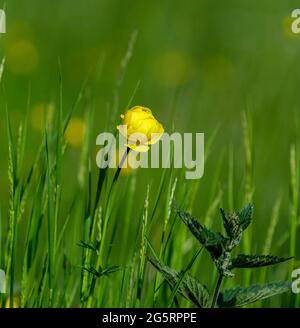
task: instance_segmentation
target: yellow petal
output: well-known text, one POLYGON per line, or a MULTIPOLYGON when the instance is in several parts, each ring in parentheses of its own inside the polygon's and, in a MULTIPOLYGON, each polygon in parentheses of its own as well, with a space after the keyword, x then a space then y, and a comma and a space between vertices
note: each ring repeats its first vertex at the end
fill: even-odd
POLYGON ((156 143, 161 137, 164 132, 164 128, 156 119, 149 108, 141 106, 135 106, 124 113, 121 117, 123 120, 123 125, 126 125, 127 129, 127 136, 125 133, 125 129, 118 125, 117 128, 121 134, 125 136, 128 140, 128 147, 136 151, 145 152, 149 150, 149 148, 147 145, 156 143), (135 136, 140 134, 140 137, 135 136))

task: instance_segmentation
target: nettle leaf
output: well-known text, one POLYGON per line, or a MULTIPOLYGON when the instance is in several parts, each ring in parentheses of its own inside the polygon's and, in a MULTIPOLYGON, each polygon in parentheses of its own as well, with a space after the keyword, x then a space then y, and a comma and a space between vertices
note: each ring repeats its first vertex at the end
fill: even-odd
POLYGON ((198 280, 194 279, 191 275, 187 274, 182 283, 182 289, 183 295, 186 294, 186 297, 197 306, 200 307, 208 307, 209 305, 209 295, 208 291, 205 286, 202 285, 198 280))
POLYGON ((222 208, 220 210, 223 221, 223 224, 227 234, 228 238, 226 245, 226 250, 230 251, 240 243, 242 236, 243 232, 249 225, 251 223, 253 211, 253 206, 250 204, 243 208, 240 212, 227 214, 225 212, 222 208))
POLYGON ((207 250, 213 258, 217 258, 221 256, 223 252, 224 246, 226 239, 222 235, 211 230, 200 224, 195 217, 191 216, 188 212, 180 211, 182 210, 177 209, 177 213, 193 234, 198 240, 207 250))
POLYGON ((193 234, 200 242, 202 241, 202 237, 200 232, 203 228, 196 218, 192 216, 187 212, 182 211, 178 209, 177 208, 177 213, 182 220, 193 234))
POLYGON ((188 299, 198 307, 203 308, 209 306, 209 301, 210 297, 206 287, 204 286, 197 280, 190 275, 186 274, 183 279, 182 278, 182 273, 164 265, 157 260, 152 258, 148 257, 149 262, 161 273, 163 277, 168 283, 173 290, 181 278, 182 280, 178 290, 181 295, 188 299))
POLYGON ((252 204, 248 204, 238 213, 240 220, 240 225, 244 231, 245 231, 250 224, 252 219, 253 213, 253 206, 252 204))
POLYGON ((230 269, 237 268, 254 268, 268 266, 284 262, 289 260, 293 258, 292 257, 286 258, 268 255, 245 255, 241 254, 236 257, 236 258, 232 259, 230 269))
POLYGON ((273 282, 265 285, 253 285, 245 288, 237 286, 233 288, 227 289, 222 293, 220 293, 219 297, 217 302, 219 307, 240 307, 245 305, 251 303, 277 295, 284 293, 289 291, 291 287, 291 283, 286 281, 281 281, 277 282, 273 282))
POLYGON ((240 225, 240 219, 237 213, 228 214, 228 217, 226 214, 224 210, 224 209, 221 208, 220 210, 223 221, 223 223, 225 230, 227 234, 230 238, 236 238, 242 231, 240 225))
POLYGON ((219 233, 216 233, 203 226, 201 231, 200 232, 201 240, 199 240, 201 243, 209 252, 214 258, 218 258, 222 255, 223 251, 223 246, 225 242, 225 238, 219 233))
POLYGON ((227 234, 227 235, 231 237, 232 233, 232 229, 231 227, 230 220, 228 219, 224 209, 222 208, 220 208, 220 211, 223 222, 224 227, 227 234))

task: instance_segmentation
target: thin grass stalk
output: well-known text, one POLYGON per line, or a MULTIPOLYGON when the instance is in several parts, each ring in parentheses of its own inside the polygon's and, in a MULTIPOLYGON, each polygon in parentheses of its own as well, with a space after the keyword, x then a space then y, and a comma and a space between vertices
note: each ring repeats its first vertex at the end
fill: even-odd
MULTIPOLYGON (((289 251, 289 255, 294 257, 297 256, 296 251, 297 226, 298 220, 299 185, 299 171, 300 167, 299 160, 299 153, 297 150, 295 145, 292 145, 290 151, 290 238, 289 251)), ((289 267, 289 273, 288 277, 290 279, 293 268, 293 263, 291 263, 289 267)), ((294 302, 291 296, 291 306, 295 306, 296 300, 295 296, 294 302)))
POLYGON ((50 163, 47 132, 45 132, 45 138, 46 138, 45 142, 46 150, 45 148, 46 153, 47 167, 47 181, 48 203, 48 273, 49 295, 49 305, 51 306, 53 300, 52 296, 53 296, 54 271, 55 250, 54 247, 54 211, 53 207, 54 201, 53 188, 51 178, 51 167, 50 163))
POLYGON ((232 144, 229 148, 229 155, 228 174, 228 209, 231 213, 233 211, 234 207, 234 153, 232 144))
MULTIPOLYGON (((254 186, 253 177, 254 166, 253 165, 253 142, 252 123, 251 118, 249 112, 243 112, 242 117, 242 121, 244 136, 244 146, 246 162, 245 175, 245 195, 243 203, 247 204, 249 203, 253 203, 254 186)), ((247 232, 244 236, 243 241, 243 249, 246 254, 250 254, 251 249, 252 235, 252 226, 250 226, 247 232)), ((251 270, 247 270, 244 275, 245 282, 244 283, 246 286, 250 284, 251 278, 251 270)))
POLYGON ((296 150, 296 146, 292 144, 290 151, 290 256, 295 256, 296 248, 296 237, 297 229, 298 209, 299 187, 299 155, 296 150))
MULTIPOLYGON (((267 232, 262 254, 272 254, 272 248, 275 231, 279 221, 279 217, 282 199, 281 194, 277 199, 273 207, 270 223, 267 232)), ((260 277, 260 281, 266 281, 266 278, 267 268, 262 268, 261 270, 260 277)), ((258 307, 262 305, 264 303, 259 301, 258 306, 258 307)))
POLYGON ((8 137, 8 171, 9 193, 9 228, 8 233, 7 244, 8 250, 6 260, 6 273, 9 278, 9 295, 10 299, 9 306, 13 308, 14 288, 15 267, 16 249, 17 218, 16 197, 17 182, 16 173, 16 158, 13 149, 13 143, 10 123, 8 113, 6 108, 7 135, 8 137))
MULTIPOLYGON (((125 209, 124 222, 124 237, 123 242, 125 245, 129 239, 130 241, 131 227, 131 223, 134 206, 134 202, 136 190, 136 176, 134 173, 130 178, 128 190, 128 194, 126 198, 126 203, 127 205, 125 209)), ((128 249, 127 251, 125 247, 122 250, 122 252, 121 257, 127 259, 128 257, 128 249)))
POLYGON ((148 221, 148 217, 149 197, 150 187, 151 186, 147 185, 147 189, 146 196, 144 204, 142 219, 141 241, 140 254, 140 260, 138 273, 137 280, 137 286, 136 305, 139 307, 141 303, 142 292, 142 288, 144 279, 146 252, 146 236, 148 221))
POLYGON ((122 158, 113 178, 113 180, 109 188, 106 204, 104 220, 103 227, 103 231, 99 252, 99 265, 103 265, 104 264, 103 253, 104 249, 107 230, 108 223, 111 213, 112 207, 111 209, 115 196, 115 190, 118 178, 119 178, 122 167, 131 149, 127 147, 125 152, 122 158))
POLYGON ((184 270, 181 272, 181 276, 174 288, 170 297, 168 304, 168 308, 172 307, 174 300, 182 282, 188 272, 192 267, 198 256, 202 251, 203 247, 201 247, 195 254, 184 270))

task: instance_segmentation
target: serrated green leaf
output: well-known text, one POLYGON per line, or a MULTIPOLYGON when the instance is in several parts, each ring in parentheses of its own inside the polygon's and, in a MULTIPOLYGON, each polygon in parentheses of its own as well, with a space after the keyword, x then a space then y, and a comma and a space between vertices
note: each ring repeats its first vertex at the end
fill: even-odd
POLYGON ((244 231, 245 231, 250 224, 252 219, 253 211, 253 206, 252 204, 248 204, 238 213, 240 220, 240 225, 244 231))
POLYGON ((228 236, 231 236, 232 232, 231 226, 230 225, 230 221, 229 221, 225 212, 223 208, 220 208, 221 216, 223 220, 223 224, 226 232, 228 236))
POLYGON ((192 233, 198 240, 207 250, 213 258, 219 258, 222 254, 225 242, 225 238, 220 234, 213 231, 200 224, 195 217, 194 217, 187 212, 182 211, 177 208, 176 211, 179 216, 187 226, 192 233))
POLYGON ((240 243, 243 233, 243 232, 249 225, 251 223, 253 211, 253 206, 250 204, 243 208, 240 212, 227 214, 225 212, 222 208, 220 210, 223 221, 223 224, 227 234, 228 238, 226 245, 226 251, 230 251, 240 243))
POLYGON ((184 295, 197 306, 200 307, 208 307, 209 303, 209 295, 207 289, 201 284, 200 284, 198 280, 194 279, 191 275, 187 274, 183 280, 182 283, 182 287, 181 287, 183 294, 184 295))
POLYGON ((232 259, 232 263, 231 264, 230 269, 237 268, 254 268, 268 266, 284 262, 289 260, 293 257, 286 258, 268 255, 245 255, 241 254, 236 257, 236 258, 232 259))
POLYGON ((273 282, 265 285, 253 285, 245 288, 238 286, 233 288, 227 289, 222 293, 220 293, 219 297, 217 302, 219 307, 240 307, 245 305, 251 303, 277 295, 281 294, 290 290, 291 286, 291 282, 282 281, 277 282, 273 282))
POLYGON ((238 214, 237 213, 233 213, 226 215, 224 210, 222 208, 220 209, 223 220, 223 224, 227 234, 230 239, 230 241, 237 241, 232 243, 235 245, 232 248, 238 244, 242 236, 243 229, 242 228, 240 224, 240 218, 238 214))
MULTIPOLYGON (((178 288, 178 292, 183 296, 188 299, 198 307, 203 308, 208 307, 209 303, 209 294, 205 286, 202 285, 199 281, 195 279, 190 275, 186 274, 182 280, 181 284, 178 288)), ((157 260, 152 258, 148 258, 149 262, 161 273, 164 278, 168 283, 172 289, 176 286, 178 282, 182 277, 182 273, 175 270, 164 265, 157 260)))

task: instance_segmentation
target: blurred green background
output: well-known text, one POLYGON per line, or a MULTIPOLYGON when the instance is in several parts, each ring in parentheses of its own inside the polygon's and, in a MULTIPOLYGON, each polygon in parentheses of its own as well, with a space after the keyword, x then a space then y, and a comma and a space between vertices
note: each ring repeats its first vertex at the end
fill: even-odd
MULTIPOLYGON (((198 0, 125 1, 121 0, 55 0, 51 1, 29 0, 0 1, 0 7, 5 6, 7 17, 7 33, 0 38, 0 58, 6 56, 6 64, 0 101, 1 110, 0 129, 0 150, 3 155, 0 160, 0 200, 3 208, 7 209, 7 149, 4 108, 6 102, 11 116, 14 133, 24 116, 27 104, 29 84, 31 88, 29 143, 31 147, 26 150, 26 161, 31 162, 42 136, 44 114, 58 107, 58 62, 60 60, 63 80, 63 103, 65 112, 70 108, 79 91, 84 80, 88 78, 89 90, 85 95, 86 102, 95 110, 94 122, 95 135, 103 131, 106 121, 115 110, 121 112, 126 106, 138 82, 140 81, 133 103, 150 107, 169 132, 173 127, 180 132, 204 132, 207 141, 219 127, 201 182, 194 213, 200 213, 212 199, 211 188, 213 183, 221 188, 226 199, 228 172, 228 150, 232 148, 234 156, 234 207, 239 208, 244 197, 244 176, 246 164, 243 142, 242 113, 246 111, 252 122, 254 165, 253 170, 255 217, 253 230, 257 233, 252 246, 254 250, 261 247, 275 200, 281 195, 283 200, 276 239, 289 229, 289 159, 290 145, 299 142, 300 36, 291 32, 291 11, 300 6, 299 1, 281 0, 222 1, 198 0), (126 71, 122 73, 122 64, 131 39, 133 47, 126 71), (217 169, 221 171, 218 181, 213 181, 217 169)), ((71 188, 73 177, 77 171, 84 105, 75 114, 79 121, 73 121, 73 141, 67 154, 69 161, 66 171, 65 179, 71 188)), ((146 181, 138 181, 143 199, 146 188, 146 181)), ((92 165, 96 171, 96 160, 92 165)), ((147 176, 147 172, 137 173, 147 176)))
MULTIPOLYGON (((299 64, 300 36, 290 33, 291 11, 299 6, 298 1, 239 1, 213 2, 208 0, 170 1, 117 1, 75 0, 45 1, 33 0, 21 1, 12 0, 0 3, 7 8, 7 34, 0 37, 1 56, 5 56, 7 65, 4 78, 8 107, 16 126, 26 108, 29 82, 31 84, 32 130, 29 136, 33 146, 28 152, 35 153, 35 141, 42 135, 39 128, 46 106, 57 105, 58 81, 58 57, 61 62, 63 78, 64 105, 68 109, 76 97, 82 83, 89 75, 97 84, 93 91, 93 104, 96 113, 95 124, 98 133, 102 131, 107 115, 107 107, 112 105, 114 91, 128 43, 135 30, 138 34, 132 56, 122 85, 119 91, 119 110, 126 106, 138 80, 140 84, 134 103, 150 107, 169 130, 173 127, 169 119, 172 106, 176 107, 174 126, 180 132, 204 132, 208 139, 217 126, 221 126, 213 150, 213 155, 207 164, 203 184, 209 184, 211 171, 215 170, 218 157, 231 143, 234 147, 236 168, 242 174, 245 165, 242 152, 241 112, 249 109, 253 118, 255 163, 256 208, 268 213, 268 209, 280 191, 286 196, 288 192, 289 145, 296 141, 298 126, 300 76, 298 70, 299 64), (103 63, 101 77, 96 67, 98 61, 103 63)), ((6 180, 6 157, 2 155, 0 176, 1 182, 6 180)), ((0 139, 5 140, 4 119, 0 120, 0 139)), ((6 142, 1 142, 0 149, 5 155, 7 148, 6 142)), ((7 199, 2 185, 1 200, 7 199)), ((237 194, 240 179, 237 179, 237 194)))

